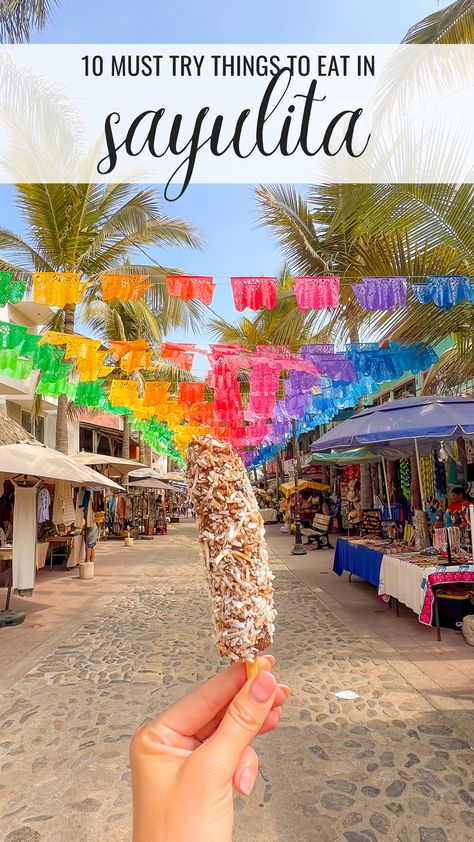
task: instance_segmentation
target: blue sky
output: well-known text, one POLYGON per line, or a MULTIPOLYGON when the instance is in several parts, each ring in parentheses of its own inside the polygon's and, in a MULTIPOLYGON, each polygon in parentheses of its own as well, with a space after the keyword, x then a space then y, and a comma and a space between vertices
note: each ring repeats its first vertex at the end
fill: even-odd
MULTIPOLYGON (((398 43, 412 24, 446 4, 431 0, 400 0, 396 3, 379 0, 308 0, 241 0, 236 4, 219 0, 182 0, 178 3, 143 0, 133 4, 126 0, 60 0, 53 21, 34 41, 42 43, 398 43)), ((222 279, 231 275, 258 274, 277 274, 282 258, 267 231, 256 228, 256 208, 251 185, 191 185, 181 199, 171 204, 163 203, 163 212, 187 218, 198 227, 205 242, 205 251, 192 253, 179 249, 165 249, 155 255, 162 265, 177 266, 190 272, 215 276, 217 285, 212 308, 229 320, 236 318, 230 291, 230 282, 222 279)), ((20 225, 11 201, 11 188, 0 185, 1 225, 19 231, 20 225)))

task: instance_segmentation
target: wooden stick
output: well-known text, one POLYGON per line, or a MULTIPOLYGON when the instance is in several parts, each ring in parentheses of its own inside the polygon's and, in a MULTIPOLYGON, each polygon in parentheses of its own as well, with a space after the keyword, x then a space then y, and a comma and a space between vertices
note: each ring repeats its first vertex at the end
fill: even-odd
POLYGON ((247 680, 255 678, 259 671, 258 657, 252 662, 246 661, 246 666, 247 680))

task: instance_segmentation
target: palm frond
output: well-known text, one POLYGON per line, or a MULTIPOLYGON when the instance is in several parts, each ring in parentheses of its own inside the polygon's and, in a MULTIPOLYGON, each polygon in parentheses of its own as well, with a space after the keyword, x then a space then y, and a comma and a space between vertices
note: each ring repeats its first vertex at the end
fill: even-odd
POLYGON ((439 362, 430 369, 424 377, 422 389, 423 394, 447 394, 451 393, 469 395, 474 395, 474 345, 471 338, 470 354, 466 356, 460 354, 456 345, 444 352, 441 356, 439 362))
POLYGON ((255 189, 255 194, 259 210, 258 223, 260 227, 267 226, 271 227, 275 237, 279 244, 284 258, 295 275, 316 272, 324 271, 327 266, 327 262, 334 255, 319 240, 316 230, 315 221, 303 197, 291 186, 261 186, 255 189))
POLYGON ((7 41, 13 43, 30 40, 31 30, 36 29, 43 29, 54 8, 57 4, 57 0, 8 0, 2 3, 0 9, 0 43, 7 41))
POLYGON ((469 47, 474 41, 474 6, 471 0, 457 0, 445 8, 435 12, 413 25, 408 31, 399 48, 384 69, 380 80, 377 96, 379 116, 396 109, 405 110, 408 103, 421 96, 425 99, 437 91, 446 96, 468 85, 472 72, 472 63, 469 47), (415 53, 406 46, 424 45, 427 49, 420 49, 415 53), (436 45, 439 49, 429 49, 427 45, 436 45), (460 45, 455 49, 448 49, 448 45, 460 45))
POLYGON ((472 0, 457 0, 445 8, 435 12, 413 25, 408 31, 402 43, 413 44, 471 44, 474 39, 474 8, 472 0))

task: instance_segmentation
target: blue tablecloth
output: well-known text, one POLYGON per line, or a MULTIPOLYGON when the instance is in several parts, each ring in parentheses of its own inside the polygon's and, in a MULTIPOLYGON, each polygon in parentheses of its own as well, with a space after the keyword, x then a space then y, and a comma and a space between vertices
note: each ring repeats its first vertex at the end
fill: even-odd
POLYGON ((354 544, 349 540, 338 538, 336 546, 333 569, 336 574, 341 575, 345 570, 361 578, 377 587, 379 584, 381 563, 383 556, 382 552, 362 545, 354 544))

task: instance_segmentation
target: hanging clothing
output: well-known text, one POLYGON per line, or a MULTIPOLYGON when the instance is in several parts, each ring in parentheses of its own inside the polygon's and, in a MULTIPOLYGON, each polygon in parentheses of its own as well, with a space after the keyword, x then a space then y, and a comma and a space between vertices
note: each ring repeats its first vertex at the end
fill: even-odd
POLYGON ((74 525, 76 529, 82 529, 84 522, 84 514, 83 503, 84 489, 80 488, 77 493, 75 508, 75 516, 74 525))
POLYGON ((54 497, 52 519, 55 524, 71 524, 75 522, 76 518, 76 512, 73 504, 72 495, 72 491, 70 483, 66 481, 57 481, 55 484, 55 493, 54 497))
POLYGON ((117 502, 117 513, 120 520, 124 520, 126 516, 127 510, 127 503, 125 495, 119 495, 117 502))
POLYGON ((87 508, 88 510, 91 493, 90 489, 86 488, 85 487, 82 491, 82 499, 80 504, 82 509, 87 510, 87 508))
POLYGON ((42 487, 38 494, 37 509, 37 519, 38 525, 50 520, 51 497, 49 491, 46 487, 42 487))
POLYGON ((12 557, 13 589, 22 596, 31 596, 34 588, 36 565, 36 527, 37 505, 37 493, 39 482, 30 486, 22 486, 13 481, 15 488, 15 497, 13 519, 13 552, 12 557))

